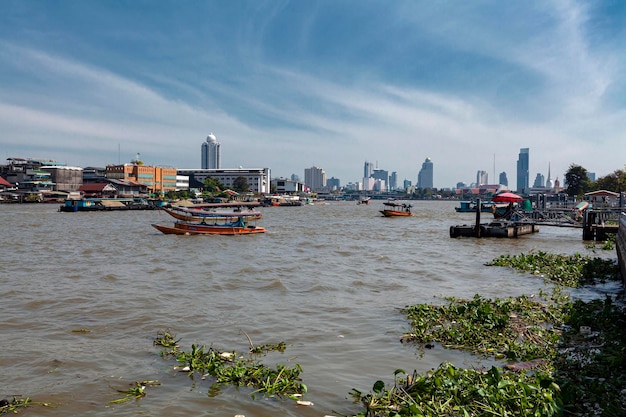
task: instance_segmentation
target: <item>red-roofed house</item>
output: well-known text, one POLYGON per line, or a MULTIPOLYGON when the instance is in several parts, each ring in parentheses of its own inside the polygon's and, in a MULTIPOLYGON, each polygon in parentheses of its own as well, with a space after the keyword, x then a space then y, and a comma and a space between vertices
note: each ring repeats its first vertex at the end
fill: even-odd
POLYGON ((116 187, 109 183, 88 183, 80 186, 78 190, 84 197, 88 198, 93 197, 112 198, 117 196, 118 191, 116 187))
POLYGON ((0 177, 0 190, 4 190, 8 188, 14 188, 15 186, 4 179, 5 178, 0 177))

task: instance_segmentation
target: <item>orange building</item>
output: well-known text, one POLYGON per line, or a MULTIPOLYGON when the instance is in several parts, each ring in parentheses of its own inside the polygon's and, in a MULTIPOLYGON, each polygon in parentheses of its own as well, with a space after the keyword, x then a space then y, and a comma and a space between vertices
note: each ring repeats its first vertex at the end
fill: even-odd
POLYGON ((130 163, 119 165, 108 165, 106 168, 106 177, 110 179, 115 179, 138 182, 148 187, 149 192, 155 194, 165 193, 176 190, 176 178, 177 172, 176 168, 158 167, 145 165, 138 158, 130 163))

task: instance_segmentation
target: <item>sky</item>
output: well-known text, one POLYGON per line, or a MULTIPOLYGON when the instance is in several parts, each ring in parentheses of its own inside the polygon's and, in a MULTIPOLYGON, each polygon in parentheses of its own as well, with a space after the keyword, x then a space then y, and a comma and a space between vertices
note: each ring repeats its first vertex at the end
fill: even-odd
POLYGON ((52 159, 72 166, 100 166, 129 162, 138 155, 145 164, 181 168, 200 168, 201 145, 212 132, 221 144, 221 168, 270 168, 272 177, 304 176, 304 169, 316 166, 344 184, 362 181, 365 160, 415 184, 421 164, 430 157, 434 165, 434 187, 444 188, 475 181, 477 170, 486 171, 492 184, 504 170, 511 188, 516 189, 516 162, 521 148, 529 148, 531 186, 538 172, 561 180, 571 164, 580 165, 600 177, 626 167, 626 2, 619 0, 593 1, 547 0, 514 1, 348 0, 185 0, 1 0, 0 9, 0 158, 52 159))

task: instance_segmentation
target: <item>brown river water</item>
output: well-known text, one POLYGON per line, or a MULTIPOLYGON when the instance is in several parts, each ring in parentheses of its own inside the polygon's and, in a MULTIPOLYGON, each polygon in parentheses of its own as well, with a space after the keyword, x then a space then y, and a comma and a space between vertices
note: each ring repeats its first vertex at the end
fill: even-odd
POLYGON ((478 359, 440 347, 420 353, 416 346, 399 342, 409 323, 398 309, 412 304, 438 302, 445 296, 470 297, 476 294, 491 298, 535 293, 544 286, 542 278, 499 267, 488 267, 483 264, 500 255, 526 253, 532 250, 593 255, 578 229, 543 227, 539 233, 514 239, 449 238, 449 226, 474 222, 474 215, 454 212, 455 201, 414 201, 414 218, 384 218, 379 214, 383 202, 373 201, 368 207, 350 202, 330 202, 324 205, 261 208, 264 218, 256 223, 268 229, 266 234, 242 236, 165 236, 151 227, 151 223, 171 223, 174 219, 160 211, 61 213, 55 204, 0 205, 2 249, 0 259, 0 290, 2 318, 0 322, 0 399, 20 395, 55 407, 30 407, 19 414, 26 416, 238 416, 306 416, 353 415, 363 409, 348 395, 353 388, 368 393, 376 380, 392 382, 395 369, 424 372, 447 360, 460 366, 473 366, 478 359), (170 328, 186 351, 193 343, 246 353, 249 346, 246 333, 256 345, 286 342, 285 353, 274 352, 261 359, 265 364, 300 364, 310 406, 298 406, 293 400, 250 395, 251 389, 222 386, 217 395, 208 395, 213 381, 173 370, 175 361, 162 359, 153 341, 159 331, 170 328), (108 404, 137 381, 158 380, 161 385, 146 388, 146 397, 121 404, 108 404))

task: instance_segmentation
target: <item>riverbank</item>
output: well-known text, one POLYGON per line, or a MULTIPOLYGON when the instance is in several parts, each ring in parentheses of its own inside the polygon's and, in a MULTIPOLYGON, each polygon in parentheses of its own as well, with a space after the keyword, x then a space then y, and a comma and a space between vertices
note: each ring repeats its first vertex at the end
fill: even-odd
POLYGON ((586 258, 579 255, 562 256, 540 252, 536 254, 499 257, 487 265, 507 266, 540 275, 557 284, 552 293, 501 299, 485 299, 478 295, 471 299, 446 298, 441 304, 421 304, 407 307, 403 310, 411 324, 411 333, 404 335, 403 340, 416 344, 418 349, 462 349, 482 358, 501 362, 490 367, 459 368, 447 362, 424 374, 396 371, 394 386, 385 386, 380 380, 373 384, 372 392, 365 394, 355 390, 352 394, 366 409, 358 415, 364 417, 406 415, 432 416, 451 415, 619 416, 626 407, 626 319, 623 295, 588 301, 576 300, 567 296, 561 284, 573 286, 599 285, 620 279, 617 262, 601 258, 586 258))

